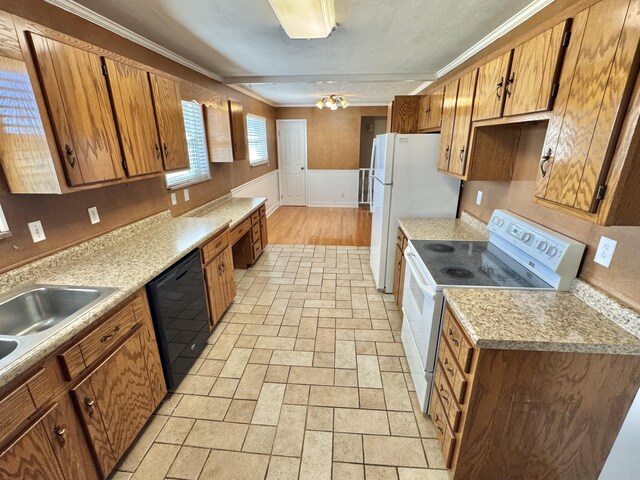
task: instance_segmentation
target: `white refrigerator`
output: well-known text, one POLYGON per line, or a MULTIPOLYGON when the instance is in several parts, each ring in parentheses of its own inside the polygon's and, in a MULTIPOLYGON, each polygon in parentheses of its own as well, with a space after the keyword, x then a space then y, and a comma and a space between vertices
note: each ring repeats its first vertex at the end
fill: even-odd
POLYGON ((460 180, 437 172, 437 160, 440 134, 399 134, 391 133, 377 136, 374 141, 371 164, 372 223, 370 263, 378 290, 391 293, 393 286, 397 221, 399 217, 455 218, 456 214, 460 189, 460 180))

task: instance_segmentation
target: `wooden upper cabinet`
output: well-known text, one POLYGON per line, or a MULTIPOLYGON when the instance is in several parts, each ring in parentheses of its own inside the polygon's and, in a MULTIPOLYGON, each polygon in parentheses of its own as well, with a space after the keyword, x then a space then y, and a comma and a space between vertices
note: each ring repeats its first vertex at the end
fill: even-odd
POLYGON ((467 158, 468 155, 472 113, 478 70, 476 69, 460 78, 455 111, 455 119, 451 144, 451 152, 448 171, 456 175, 464 176, 467 158))
POLYGON ((124 154, 127 173, 130 177, 158 172, 162 171, 162 154, 153 109, 151 91, 146 72, 132 66, 104 57, 104 62, 111 91, 118 130, 124 154))
POLYGON ((179 84, 171 79, 149 72, 149 77, 153 99, 153 103, 162 150, 163 165, 165 171, 188 169, 190 165, 188 153, 184 121, 182 109, 182 100, 179 84))
POLYGON ((477 85, 473 109, 473 121, 492 119, 502 116, 505 99, 505 87, 508 77, 513 51, 509 51, 479 67, 477 85))
POLYGON ((231 132, 233 156, 234 160, 240 160, 247 159, 247 141, 245 119, 243 105, 238 102, 229 100, 228 105, 229 103, 229 115, 231 127, 231 132))
POLYGON ((568 43, 571 20, 567 20, 515 47, 509 76, 506 82, 504 114, 506 116, 544 111, 552 108, 554 98, 558 90, 557 79, 559 75, 567 43, 568 43))
POLYGON ((456 103, 460 79, 456 80, 446 85, 444 89, 441 126, 440 143, 438 162, 437 166, 439 170, 448 171, 451 154, 451 145, 453 134, 455 117, 456 103))
POLYGON ((418 127, 418 120, 421 96, 409 95, 404 95, 402 96, 396 96, 393 101, 391 125, 391 132, 405 134, 417 133, 418 127))
MULTIPOLYGON (((559 93, 547 132, 540 163, 536 196, 550 202, 585 212, 594 212, 605 191, 610 161, 614 152, 622 123, 638 72, 637 58, 640 39, 640 3, 636 0, 603 0, 574 17, 571 40, 568 47, 560 81, 559 93)), ((625 157, 631 155, 631 162, 638 162, 630 151, 625 157)))
POLYGON ((424 130, 428 128, 428 119, 430 111, 430 102, 431 98, 429 94, 420 96, 418 115, 417 128, 419 130, 424 130))
POLYGON ((233 162, 233 151, 231 130, 229 114, 228 103, 220 101, 215 103, 208 103, 203 105, 203 112, 209 157, 212 163, 220 163, 233 162))
POLYGON ((107 86, 100 57, 94 54, 48 38, 29 32, 28 36, 51 118, 68 183, 73 186, 112 180, 124 177, 121 154, 107 86))
POLYGON ((444 96, 444 89, 440 89, 430 94, 429 113, 427 119, 427 129, 439 129, 441 126, 442 116, 442 112, 444 96))

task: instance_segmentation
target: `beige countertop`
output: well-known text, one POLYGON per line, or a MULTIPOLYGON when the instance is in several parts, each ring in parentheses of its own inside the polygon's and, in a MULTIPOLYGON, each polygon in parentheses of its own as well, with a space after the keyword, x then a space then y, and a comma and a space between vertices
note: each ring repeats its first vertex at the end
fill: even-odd
POLYGON ((640 339, 626 330, 603 314, 588 305, 572 293, 522 290, 449 288, 444 288, 444 296, 472 340, 480 348, 497 349, 640 355, 640 339))
POLYGON ((144 286, 153 278, 208 239, 229 226, 235 226, 253 210, 265 202, 266 198, 233 198, 225 196, 179 217, 173 217, 166 211, 146 219, 124 227, 0 275, 0 293, 23 284, 46 284, 80 286, 117 287, 118 291, 77 319, 52 335, 20 357, 0 370, 0 388, 33 366, 76 334, 83 330, 144 286))
POLYGON ((409 240, 431 240, 474 241, 486 241, 488 237, 486 229, 486 225, 473 217, 463 212, 460 219, 442 219, 411 217, 398 218, 398 224, 409 240))

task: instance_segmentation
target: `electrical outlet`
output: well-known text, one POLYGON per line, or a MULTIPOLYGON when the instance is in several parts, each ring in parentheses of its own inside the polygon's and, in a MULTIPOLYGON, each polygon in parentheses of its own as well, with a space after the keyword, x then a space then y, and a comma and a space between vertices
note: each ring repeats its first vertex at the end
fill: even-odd
POLYGON ((46 240, 46 237, 42 225, 41 221, 35 221, 27 224, 29 229, 34 243, 37 243, 46 240))
POLYGON ((478 191, 477 193, 476 202, 477 205, 481 205, 482 201, 483 192, 482 191, 478 191))
POLYGON ((597 263, 609 268, 618 242, 605 236, 601 236, 595 256, 594 261, 597 263))
POLYGON ((171 203, 172 205, 176 205, 177 203, 177 196, 175 192, 173 193, 171 193, 171 203))
POLYGON ((189 189, 187 188, 183 190, 184 197, 184 201, 187 202, 191 199, 190 198, 189 189))
POLYGON ((90 218, 91 224, 96 224, 100 222, 101 221, 98 212, 97 207, 93 206, 95 207, 92 207, 88 208, 88 213, 90 218))
POLYGON ((345 196, 345 192, 342 192, 341 194, 341 198, 344 198, 345 196))

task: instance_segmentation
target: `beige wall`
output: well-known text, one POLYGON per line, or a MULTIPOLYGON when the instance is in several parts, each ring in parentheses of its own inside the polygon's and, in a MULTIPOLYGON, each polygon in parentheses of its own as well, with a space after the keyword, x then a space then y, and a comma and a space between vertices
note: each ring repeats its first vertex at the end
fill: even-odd
POLYGON ((350 107, 344 109, 332 110, 326 108, 321 110, 315 107, 304 107, 276 108, 276 119, 307 119, 308 169, 341 169, 354 170, 359 168, 360 138, 360 125, 362 116, 387 116, 387 107, 350 107))
POLYGON ((465 182, 460 208, 473 214, 486 222, 495 208, 505 208, 531 220, 542 224, 588 245, 580 274, 582 278, 604 290, 636 310, 640 310, 640 288, 638 282, 640 267, 640 256, 637 250, 640 245, 640 227, 601 227, 533 203, 534 191, 540 154, 542 150, 546 129, 546 124, 525 127, 521 140, 514 171, 514 176, 512 182, 465 182), (612 264, 608 269, 594 262, 593 258, 601 235, 603 235, 618 241, 612 264), (483 190, 482 206, 475 205, 477 190, 483 190))
POLYGON ((246 161, 237 161, 231 164, 211 164, 212 180, 189 187, 191 200, 186 204, 179 192, 180 203, 175 207, 170 206, 170 192, 165 188, 164 179, 160 177, 63 195, 13 195, 8 193, 4 176, 0 171, 0 202, 14 236, 0 241, 0 271, 4 270, 127 224, 168 208, 176 215, 227 193, 233 188, 277 168, 275 125, 275 109, 142 47, 40 0, 2 0, 0 9, 33 21, 174 75, 184 80, 181 86, 183 98, 203 101, 218 97, 235 99, 243 103, 246 112, 267 117, 270 164, 253 168, 246 161), (38 219, 42 220, 47 240, 36 244, 32 243, 26 223, 38 219), (88 220, 87 207, 98 206, 101 222, 93 227, 88 220))

